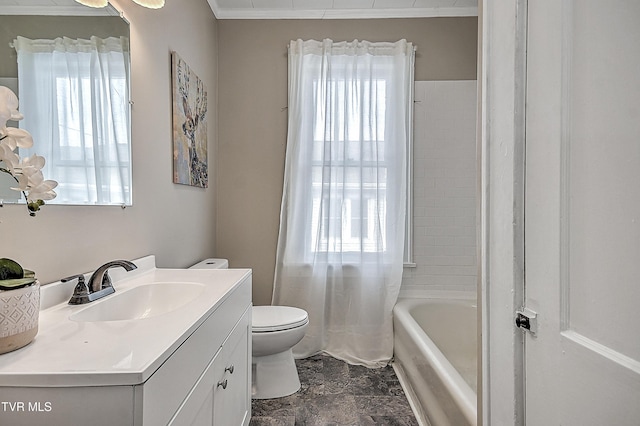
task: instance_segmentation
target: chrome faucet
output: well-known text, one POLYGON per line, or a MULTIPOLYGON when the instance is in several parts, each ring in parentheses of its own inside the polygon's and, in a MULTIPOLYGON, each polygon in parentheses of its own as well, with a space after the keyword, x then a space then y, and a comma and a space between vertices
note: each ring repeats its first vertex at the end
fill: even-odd
POLYGON ((108 262, 96 269, 89 279, 88 284, 84 282, 84 275, 76 275, 64 278, 60 281, 65 282, 75 279, 79 279, 72 296, 68 303, 74 305, 88 303, 106 296, 115 292, 110 278, 108 274, 108 269, 115 267, 121 267, 130 272, 138 267, 130 261, 122 260, 117 260, 108 262))

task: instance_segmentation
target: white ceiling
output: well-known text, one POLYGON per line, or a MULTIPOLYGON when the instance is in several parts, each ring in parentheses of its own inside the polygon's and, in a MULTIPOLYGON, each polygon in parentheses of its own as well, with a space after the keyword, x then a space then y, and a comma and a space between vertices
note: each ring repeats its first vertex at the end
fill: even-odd
POLYGON ((447 16, 477 16, 477 0, 207 0, 218 19, 342 19, 373 18, 401 18, 447 16))
MULTIPOLYGON (((477 16, 477 0, 207 0, 217 19, 334 19, 435 17, 440 16, 477 16)), ((4 15, 22 14, 88 15, 103 14, 110 15, 117 14, 114 8, 95 9, 81 5, 74 0, 0 0, 0 13, 4 15)), ((169 2, 186 0, 165 0, 169 2)))

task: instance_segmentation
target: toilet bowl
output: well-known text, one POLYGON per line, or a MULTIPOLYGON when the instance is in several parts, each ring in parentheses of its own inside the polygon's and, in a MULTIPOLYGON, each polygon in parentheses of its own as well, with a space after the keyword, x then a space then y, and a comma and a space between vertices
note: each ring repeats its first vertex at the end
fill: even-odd
POLYGON ((298 391, 301 386, 291 348, 304 337, 308 324, 308 316, 306 311, 295 307, 275 306, 253 306, 252 314, 252 399, 265 399, 282 397, 290 395, 298 391))
MULTIPOLYGON (((298 391, 301 386, 291 348, 298 343, 304 336, 308 325, 308 317, 307 312, 299 308, 283 306, 252 306, 252 399, 268 399, 288 396, 298 391)), ((228 262, 224 259, 206 259, 192 266, 195 269, 223 269, 228 267, 228 262)))

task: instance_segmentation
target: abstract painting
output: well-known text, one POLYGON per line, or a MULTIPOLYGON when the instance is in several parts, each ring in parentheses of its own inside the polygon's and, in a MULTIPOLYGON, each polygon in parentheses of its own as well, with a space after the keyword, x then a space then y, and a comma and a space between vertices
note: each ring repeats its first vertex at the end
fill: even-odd
POLYGON ((206 119, 207 107, 207 93, 205 85, 176 52, 171 52, 172 64, 173 116, 173 139, 174 183, 194 186, 204 188, 208 188, 207 137, 207 123, 206 119))

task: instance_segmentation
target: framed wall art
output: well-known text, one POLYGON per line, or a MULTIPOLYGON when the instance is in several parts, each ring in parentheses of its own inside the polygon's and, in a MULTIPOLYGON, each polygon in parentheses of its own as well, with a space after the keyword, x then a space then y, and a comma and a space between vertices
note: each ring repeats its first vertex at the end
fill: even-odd
POLYGON ((173 177, 174 183, 206 188, 208 187, 207 134, 207 91, 205 85, 176 52, 171 52, 172 67, 173 115, 173 160, 174 164, 173 177))

